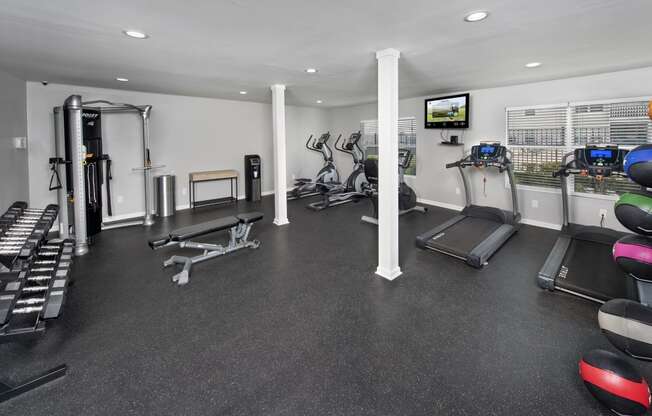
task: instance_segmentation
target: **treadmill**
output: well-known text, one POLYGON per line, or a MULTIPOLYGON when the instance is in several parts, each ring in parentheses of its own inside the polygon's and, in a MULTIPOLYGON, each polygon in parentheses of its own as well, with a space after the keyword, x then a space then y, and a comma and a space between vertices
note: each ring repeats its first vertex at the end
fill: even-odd
POLYGON ((457 216, 416 238, 416 243, 418 247, 442 253, 463 260, 469 265, 477 268, 481 268, 486 265, 488 260, 519 228, 521 216, 519 212, 514 178, 508 150, 499 143, 482 143, 472 146, 470 154, 458 161, 446 165, 446 168, 458 167, 462 177, 465 190, 466 206, 457 216), (473 205, 467 177, 464 170, 469 167, 484 168, 497 168, 500 173, 506 172, 509 180, 513 210, 509 211, 493 207, 473 205))
POLYGON ((617 265, 612 256, 612 247, 615 242, 628 234, 607 228, 569 223, 569 213, 568 176, 573 175, 589 176, 599 180, 614 175, 622 175, 623 161, 627 151, 619 148, 615 145, 602 146, 588 145, 583 148, 576 149, 563 157, 561 168, 552 175, 561 179, 563 221, 561 233, 538 274, 537 283, 541 288, 553 291, 558 290, 596 302, 602 303, 615 298, 638 299, 634 284, 617 265))

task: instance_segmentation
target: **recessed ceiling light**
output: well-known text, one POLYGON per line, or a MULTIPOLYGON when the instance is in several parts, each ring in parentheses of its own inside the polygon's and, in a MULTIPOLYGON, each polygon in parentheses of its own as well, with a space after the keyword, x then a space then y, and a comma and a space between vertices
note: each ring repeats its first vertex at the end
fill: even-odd
POLYGON ((147 39, 149 36, 146 34, 142 32, 131 30, 124 30, 123 33, 127 36, 138 39, 147 39))
POLYGON ((468 14, 463 18, 467 22, 477 22, 483 20, 487 18, 489 14, 487 11, 475 11, 468 14))
POLYGON ((239 94, 244 95, 248 94, 247 93, 247 91, 239 91, 239 94))
POLYGON ((313 74, 318 72, 319 71, 315 68, 309 68, 305 69, 305 72, 308 73, 313 74))
POLYGON ((320 100, 316 100, 317 105, 318 104, 320 104, 324 101, 320 100))
POLYGON ((118 77, 117 76, 116 81, 123 82, 128 82, 128 79, 123 77, 118 77))
POLYGON ((526 68, 534 68, 538 67, 542 65, 540 62, 530 62, 525 65, 526 68))

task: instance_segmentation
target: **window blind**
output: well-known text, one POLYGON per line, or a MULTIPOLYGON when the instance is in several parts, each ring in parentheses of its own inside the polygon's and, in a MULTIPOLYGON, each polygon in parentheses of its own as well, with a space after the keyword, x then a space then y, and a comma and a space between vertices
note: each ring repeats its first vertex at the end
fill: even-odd
POLYGON ((552 172, 558 169, 563 156, 566 152, 567 106, 562 105, 558 106, 506 109, 507 137, 512 153, 512 160, 515 177, 517 184, 553 188, 557 188, 561 185, 558 179, 552 177, 552 172))
POLYGON ((583 146, 587 144, 616 144, 620 146, 635 146, 652 142, 652 122, 648 115, 648 101, 633 101, 629 102, 623 102, 571 105, 572 141, 574 146, 583 146))
MULTIPOLYGON (((398 133, 399 147, 408 149, 412 152, 414 156, 409 167, 405 171, 405 175, 416 175, 416 156, 417 148, 416 144, 417 140, 416 135, 416 117, 407 117, 398 119, 398 133)), ((378 156, 378 145, 377 138, 378 124, 377 120, 362 120, 360 126, 363 137, 363 141, 365 149, 365 157, 378 156)))

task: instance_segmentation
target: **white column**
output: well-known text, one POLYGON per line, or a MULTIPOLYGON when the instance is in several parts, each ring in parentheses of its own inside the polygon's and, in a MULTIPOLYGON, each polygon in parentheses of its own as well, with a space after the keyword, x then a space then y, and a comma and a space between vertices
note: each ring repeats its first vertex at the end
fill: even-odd
POLYGON ((399 230, 398 189, 399 185, 398 170, 398 60, 400 56, 400 52, 394 49, 387 49, 376 52, 376 56, 378 63, 378 155, 379 159, 378 196, 378 266, 375 273, 389 280, 393 280, 402 273, 399 264, 399 230))
POLYGON ((287 187, 286 180, 287 176, 286 169, 286 140, 285 117, 285 85, 276 84, 271 86, 272 94, 273 139, 274 159, 274 165, 275 217, 273 223, 279 226, 284 225, 289 223, 287 216, 287 187))

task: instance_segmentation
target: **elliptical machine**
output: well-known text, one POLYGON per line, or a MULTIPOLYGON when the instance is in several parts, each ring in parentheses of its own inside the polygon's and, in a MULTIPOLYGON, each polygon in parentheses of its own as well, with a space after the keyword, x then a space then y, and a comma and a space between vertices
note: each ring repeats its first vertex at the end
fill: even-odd
MULTIPOLYGON (((325 164, 318 173, 315 179, 303 178, 295 179, 294 188, 287 193, 287 199, 290 200, 303 198, 318 195, 319 193, 316 188, 316 183, 335 182, 339 182, 339 174, 333 161, 333 152, 327 143, 331 136, 329 132, 323 134, 318 138, 314 138, 311 134, 305 145, 308 150, 320 153, 324 160, 325 164)), ((339 141, 340 135, 337 140, 339 141)))
MULTIPOLYGON (((399 172, 399 190, 398 188, 399 215, 403 215, 413 211, 424 213, 428 210, 426 207, 418 206, 416 194, 412 188, 405 182, 404 177, 405 170, 411 163, 413 156, 412 152, 408 149, 399 149, 399 162, 398 166, 399 172)), ((374 158, 367 158, 364 163, 364 172, 369 184, 365 191, 372 201, 373 211, 373 216, 362 216, 361 221, 378 225, 378 160, 374 158)))
POLYGON ((333 182, 325 182, 316 184, 316 189, 322 196, 322 200, 307 205, 307 208, 318 211, 331 207, 344 204, 351 202, 356 202, 363 198, 368 197, 364 190, 369 186, 365 177, 363 159, 364 153, 358 143, 362 136, 360 131, 354 133, 338 147, 340 140, 339 136, 334 146, 335 149, 341 152, 349 154, 352 158, 354 163, 354 169, 348 177, 345 183, 333 182))

